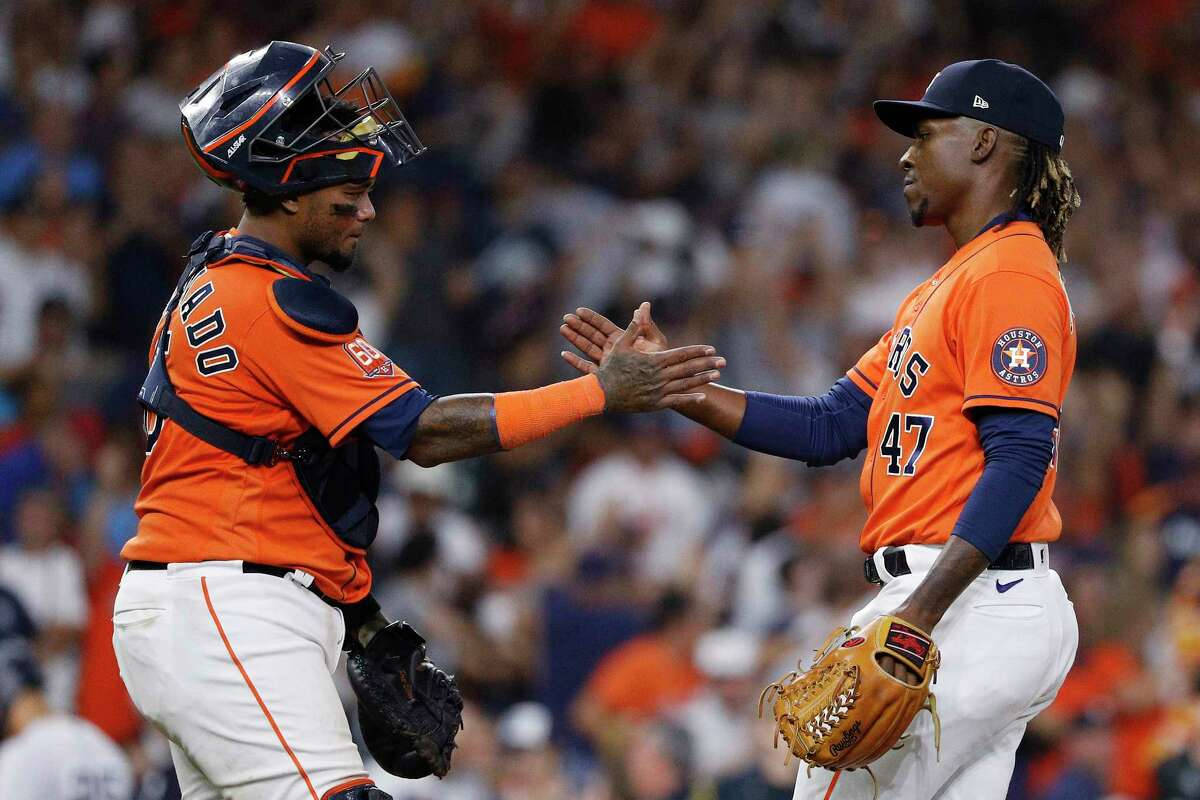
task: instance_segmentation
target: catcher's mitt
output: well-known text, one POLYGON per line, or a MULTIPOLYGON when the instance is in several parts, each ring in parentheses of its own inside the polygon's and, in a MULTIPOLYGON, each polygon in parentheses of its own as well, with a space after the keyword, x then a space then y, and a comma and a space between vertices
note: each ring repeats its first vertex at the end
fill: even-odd
POLYGON ((782 736, 792 754, 811 765, 836 770, 864 767, 895 747, 918 712, 923 709, 931 710, 935 727, 935 746, 940 747, 940 723, 930 688, 940 664, 940 653, 928 634, 894 616, 882 616, 859 631, 857 627, 836 629, 816 656, 810 669, 802 674, 791 672, 765 688, 759 700, 760 717, 765 703, 773 699, 773 713, 777 724, 776 745, 782 736), (877 659, 886 653, 914 669, 921 681, 911 686, 883 670, 877 659))
POLYGON ((432 773, 441 778, 448 772, 456 734, 462 726, 462 699, 453 678, 426 659, 425 640, 407 623, 393 622, 376 633, 365 647, 355 646, 347 656, 347 674, 358 701, 360 727, 368 750, 383 769, 402 778, 418 778, 432 773))

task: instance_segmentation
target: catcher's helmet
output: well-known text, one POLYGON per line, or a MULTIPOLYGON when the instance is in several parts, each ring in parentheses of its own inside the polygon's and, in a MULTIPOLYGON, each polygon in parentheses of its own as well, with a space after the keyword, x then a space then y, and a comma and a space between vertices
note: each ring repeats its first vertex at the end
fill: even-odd
POLYGON ((180 102, 182 132, 190 153, 208 177, 222 185, 241 191, 250 189, 274 196, 295 195, 339 183, 365 181, 374 178, 383 164, 401 165, 425 149, 374 69, 370 67, 336 91, 328 78, 343 54, 289 42, 273 41, 267 46, 235 56, 180 102))

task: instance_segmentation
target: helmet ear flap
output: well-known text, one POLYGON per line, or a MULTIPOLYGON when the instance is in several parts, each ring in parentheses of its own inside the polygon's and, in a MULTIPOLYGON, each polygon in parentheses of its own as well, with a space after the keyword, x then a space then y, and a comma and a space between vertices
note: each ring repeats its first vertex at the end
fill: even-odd
POLYGON ((238 188, 238 184, 243 183, 230 172, 223 169, 214 164, 208 155, 202 152, 196 141, 186 118, 182 118, 181 127, 184 140, 187 147, 194 160, 208 178, 219 185, 232 188, 238 188))

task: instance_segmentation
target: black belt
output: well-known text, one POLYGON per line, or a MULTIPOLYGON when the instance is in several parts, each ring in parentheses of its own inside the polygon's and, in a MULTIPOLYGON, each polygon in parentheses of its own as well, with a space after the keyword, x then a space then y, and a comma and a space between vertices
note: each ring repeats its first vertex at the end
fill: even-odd
MULTIPOLYGON (((1021 570, 1032 569, 1035 565, 1032 545, 1028 543, 1010 543, 1003 549, 998 557, 988 565, 988 569, 1001 570, 1021 570)), ((882 556, 885 569, 893 577, 911 574, 904 550, 900 547, 890 547, 885 549, 882 556)), ((868 582, 879 585, 883 584, 873 559, 868 557, 864 562, 865 577, 868 582)))
MULTIPOLYGON (((296 570, 289 568, 242 561, 242 573, 259 574, 265 574, 280 578, 284 578, 296 570)), ((169 566, 165 563, 139 560, 128 561, 128 570, 166 570, 169 566)), ((329 605, 341 608, 342 604, 330 598, 318 589, 315 580, 305 588, 329 605)), ((297 581, 297 585, 304 586, 297 581)))

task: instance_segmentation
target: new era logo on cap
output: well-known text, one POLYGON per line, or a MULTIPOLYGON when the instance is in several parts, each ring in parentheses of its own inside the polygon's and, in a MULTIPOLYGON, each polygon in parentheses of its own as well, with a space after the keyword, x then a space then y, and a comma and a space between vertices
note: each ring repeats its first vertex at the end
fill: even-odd
POLYGON ((974 95, 973 107, 977 108, 986 109, 990 107, 988 102, 978 95, 974 95))

